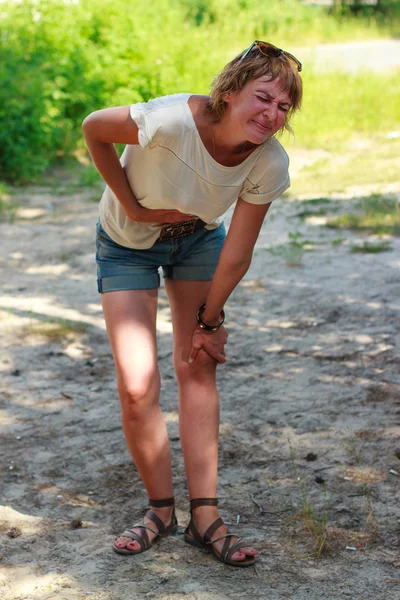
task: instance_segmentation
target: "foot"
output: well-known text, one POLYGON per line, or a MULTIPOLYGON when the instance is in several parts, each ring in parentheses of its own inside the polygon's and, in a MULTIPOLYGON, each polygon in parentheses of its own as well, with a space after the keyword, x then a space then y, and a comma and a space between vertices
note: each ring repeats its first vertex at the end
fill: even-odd
MULTIPOLYGON (((192 510, 192 517, 199 533, 203 536, 210 524, 220 517, 216 506, 200 506, 192 510)), ((240 551, 236 552, 232 555, 231 560, 241 562, 245 560, 247 556, 253 557, 257 556, 257 552, 253 547, 241 547, 240 551)), ((228 530, 227 526, 223 525, 216 530, 212 537, 214 539, 227 534, 228 530)), ((212 545, 218 553, 222 553, 225 540, 223 539, 213 543, 212 545)), ((232 537, 231 547, 237 539, 236 537, 232 537)))
MULTIPOLYGON (((141 548, 139 542, 127 537, 119 536, 114 542, 114 546, 120 549, 125 549, 131 552, 140 552, 141 548)), ((167 507, 159 508, 151 507, 151 511, 157 515, 166 526, 170 525, 173 514, 174 507, 167 507)), ((143 522, 143 524, 158 533, 158 529, 155 523, 145 515, 143 522)), ((152 531, 146 530, 150 546, 157 536, 152 531)), ((142 529, 133 527, 133 531, 142 536, 142 529)))

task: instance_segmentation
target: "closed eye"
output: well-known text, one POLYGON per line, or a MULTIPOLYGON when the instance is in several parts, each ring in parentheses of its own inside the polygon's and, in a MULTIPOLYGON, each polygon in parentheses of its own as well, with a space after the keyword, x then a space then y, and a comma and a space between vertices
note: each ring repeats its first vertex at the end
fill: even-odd
MULTIPOLYGON (((263 102, 264 103, 269 103, 271 102, 271 98, 266 97, 257 95, 257 98, 263 102)), ((282 105, 278 105, 278 108, 284 112, 288 112, 290 108, 290 106, 286 104, 282 105)))
POLYGON ((258 96, 257 94, 257 98, 264 102, 269 102, 271 101, 270 98, 262 97, 264 96, 258 96))

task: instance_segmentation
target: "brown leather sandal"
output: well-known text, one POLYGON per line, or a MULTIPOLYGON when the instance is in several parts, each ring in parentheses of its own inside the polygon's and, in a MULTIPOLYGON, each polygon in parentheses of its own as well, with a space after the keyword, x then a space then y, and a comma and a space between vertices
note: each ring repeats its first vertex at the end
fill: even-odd
MULTIPOLYGON (((140 546, 140 550, 135 551, 117 547, 114 542, 112 547, 115 552, 125 555, 130 555, 139 554, 148 550, 158 538, 165 537, 169 535, 174 535, 177 531, 178 524, 175 513, 175 508, 173 511, 170 524, 167 527, 160 518, 153 512, 149 509, 145 516, 150 520, 153 521, 159 531, 154 530, 150 527, 141 524, 133 526, 133 528, 125 531, 116 538, 126 537, 138 542, 140 546), (156 536, 152 542, 149 541, 147 530, 155 534, 156 536), (139 534, 133 530, 138 527, 142 530, 139 534)), ((155 500, 149 499, 149 503, 150 507, 158 508, 174 506, 174 498, 171 498, 163 500, 155 500)))
POLYGON ((202 536, 195 525, 193 518, 193 509, 202 506, 217 506, 218 502, 217 498, 198 498, 190 501, 190 505, 191 519, 185 531, 184 536, 185 542, 213 554, 216 559, 226 564, 238 567, 246 567, 254 565, 257 560, 253 557, 246 555, 245 560, 241 561, 232 560, 232 555, 248 545, 239 537, 234 534, 230 533, 225 534, 214 539, 212 537, 216 530, 224 524, 223 520, 219 518, 214 521, 202 536), (225 541, 221 553, 216 550, 212 544, 225 538, 225 541), (237 538, 231 546, 232 538, 237 538))

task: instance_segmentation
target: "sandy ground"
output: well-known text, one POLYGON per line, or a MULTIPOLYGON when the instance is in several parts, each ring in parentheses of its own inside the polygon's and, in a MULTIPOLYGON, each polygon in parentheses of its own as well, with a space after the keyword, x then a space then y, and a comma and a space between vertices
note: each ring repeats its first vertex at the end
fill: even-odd
MULTIPOLYGON (((1 420, 0 595, 1 600, 155 599, 159 600, 314 599, 390 600, 400 599, 399 504, 400 462, 400 335, 399 330, 400 240, 390 240, 392 250, 378 254, 351 254, 350 248, 367 237, 323 227, 324 217, 300 219, 304 205, 285 198, 274 203, 257 245, 251 269, 228 303, 229 362, 219 369, 221 428, 219 494, 222 514, 236 533, 246 536, 262 553, 256 568, 243 570, 225 566, 184 543, 182 533, 188 518, 188 503, 177 423, 176 385, 171 364, 171 323, 165 293, 161 290, 158 328, 159 354, 163 390, 161 402, 168 425, 173 453, 179 532, 137 558, 118 556, 110 550, 114 537, 139 517, 146 505, 146 497, 123 440, 112 363, 96 288, 93 246, 97 209, 92 192, 57 193, 54 186, 25 188, 18 198, 22 205, 13 224, 0 224, 2 253, 0 416, 1 420), (316 559, 315 544, 327 539, 331 552, 316 559), (295 240, 305 241, 301 250, 295 240)), ((327 209, 333 213, 353 209, 357 199, 332 199, 327 209)))

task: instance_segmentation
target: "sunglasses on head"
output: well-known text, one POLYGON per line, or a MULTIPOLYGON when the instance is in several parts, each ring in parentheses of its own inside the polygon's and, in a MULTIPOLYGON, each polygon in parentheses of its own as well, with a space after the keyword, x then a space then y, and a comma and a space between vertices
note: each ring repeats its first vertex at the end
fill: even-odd
POLYGON ((250 53, 253 49, 253 48, 257 47, 260 52, 266 56, 270 57, 277 58, 283 55, 288 59, 295 63, 299 72, 302 71, 302 65, 300 61, 293 55, 281 49, 270 43, 261 41, 256 39, 243 54, 240 59, 240 61, 244 60, 250 53))

